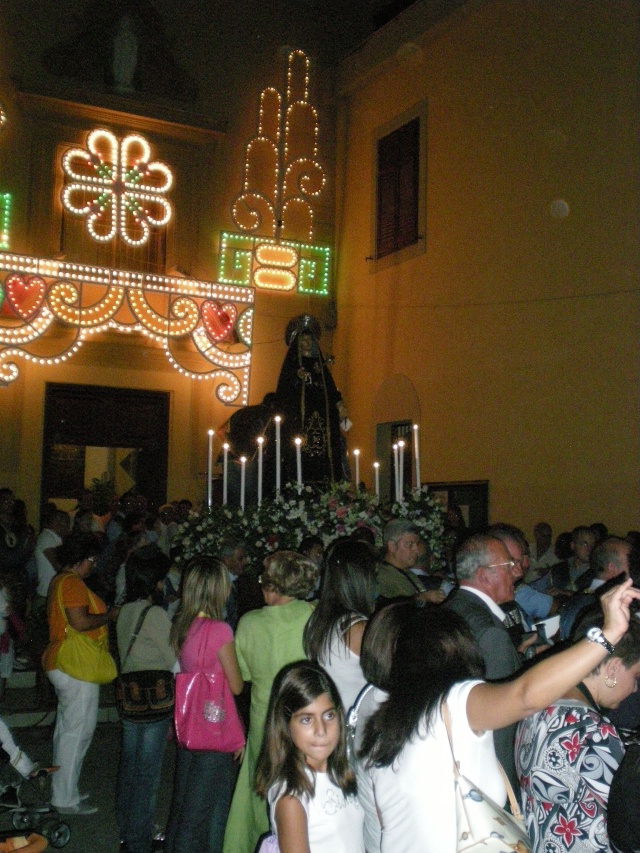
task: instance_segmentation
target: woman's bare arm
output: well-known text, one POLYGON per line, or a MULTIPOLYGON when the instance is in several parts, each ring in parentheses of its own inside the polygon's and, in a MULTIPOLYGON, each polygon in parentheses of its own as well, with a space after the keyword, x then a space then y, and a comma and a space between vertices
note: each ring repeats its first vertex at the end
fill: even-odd
POLYGON ((84 632, 96 629, 116 619, 119 612, 119 607, 111 607, 104 613, 93 614, 89 613, 88 606, 86 605, 81 607, 65 608, 66 617, 71 627, 80 632, 84 632))
POLYGON ((228 682, 231 690, 234 695, 238 695, 242 692, 243 686, 243 681, 240 672, 233 641, 222 646, 218 652, 218 657, 228 682))
MULTIPOLYGON (((478 684, 470 691, 467 703, 467 716, 471 729, 476 732, 498 729, 516 722, 544 708, 582 680, 608 656, 606 650, 599 644, 583 640, 571 648, 548 658, 532 667, 516 679, 504 684, 478 684)), ((601 600, 605 616, 603 632, 608 640, 615 646, 627 630, 630 616, 629 604, 633 598, 640 599, 640 591, 631 588, 632 581, 628 580, 604 595, 601 600)))

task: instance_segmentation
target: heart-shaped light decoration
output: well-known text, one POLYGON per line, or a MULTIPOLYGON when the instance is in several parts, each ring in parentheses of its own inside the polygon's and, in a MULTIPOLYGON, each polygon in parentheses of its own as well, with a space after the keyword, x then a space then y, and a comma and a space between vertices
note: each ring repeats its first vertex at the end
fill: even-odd
POLYGON ((14 273, 5 279, 5 300, 2 306, 1 313, 5 316, 17 316, 21 319, 27 321, 33 318, 38 312, 43 303, 46 292, 46 282, 39 276, 24 276, 14 273))
POLYGON ((218 343, 229 337, 233 330, 237 315, 237 310, 234 304, 228 303, 221 305, 218 301, 208 300, 202 304, 201 313, 202 321, 209 338, 213 343, 218 343))

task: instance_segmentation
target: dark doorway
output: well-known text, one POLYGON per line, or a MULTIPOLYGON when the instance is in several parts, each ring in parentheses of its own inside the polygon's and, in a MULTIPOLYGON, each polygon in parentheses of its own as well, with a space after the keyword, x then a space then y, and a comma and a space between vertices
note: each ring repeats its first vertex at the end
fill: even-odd
POLYGON ((147 497, 151 506, 157 507, 166 501, 167 484, 169 410, 169 393, 97 386, 62 384, 46 384, 42 469, 42 502, 52 499, 77 498, 84 488, 91 488, 95 480, 102 481, 106 490, 112 486, 116 493, 134 488, 147 497))

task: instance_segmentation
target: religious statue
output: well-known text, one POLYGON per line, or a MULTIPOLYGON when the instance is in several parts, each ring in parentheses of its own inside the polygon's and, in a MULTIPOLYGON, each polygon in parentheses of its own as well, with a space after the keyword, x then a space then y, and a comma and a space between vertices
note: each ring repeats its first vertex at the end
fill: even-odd
POLYGON ((282 432, 283 481, 296 481, 296 457, 294 437, 301 437, 302 475, 303 483, 322 483, 345 479, 343 442, 340 433, 340 419, 347 418, 342 399, 317 343, 321 332, 319 322, 308 314, 293 319, 286 328, 285 339, 289 349, 283 363, 276 391, 278 410, 283 416, 282 432))
POLYGON ((113 65, 112 70, 115 89, 121 92, 134 92, 133 82, 137 64, 138 54, 138 42, 131 15, 125 14, 120 18, 114 38, 113 49, 113 65))

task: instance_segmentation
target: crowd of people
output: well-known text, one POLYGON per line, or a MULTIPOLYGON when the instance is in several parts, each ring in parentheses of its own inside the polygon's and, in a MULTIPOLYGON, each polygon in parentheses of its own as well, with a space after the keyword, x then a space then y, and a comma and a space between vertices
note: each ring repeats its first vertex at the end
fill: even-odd
MULTIPOLYGON (((253 853, 263 837, 283 853, 454 853, 457 843, 453 764, 484 794, 503 805, 510 785, 519 799, 532 853, 627 853, 640 845, 633 799, 608 794, 623 772, 629 777, 640 736, 640 703, 635 685, 640 675, 640 588, 640 534, 611 535, 603 524, 580 525, 554 539, 549 524, 537 523, 531 545, 520 528, 502 522, 480 532, 465 531, 459 512, 447 532, 444 560, 434 558, 413 522, 391 518, 381 532, 363 527, 326 545, 315 536, 303 536, 298 551, 276 551, 260 566, 249 566, 242 541, 226 540, 210 555, 182 562, 170 545, 178 525, 193 509, 187 500, 152 515, 137 494, 126 495, 106 518, 99 518, 84 495, 73 517, 52 507, 37 538, 9 490, 0 488, 0 576, 7 603, 5 632, 20 654, 39 658, 57 699, 53 762, 62 769, 52 777, 52 804, 63 814, 85 815, 97 811, 80 787, 82 764, 97 722, 99 684, 60 668, 60 646, 70 630, 111 647, 122 672, 213 673, 224 683, 247 730, 245 747, 197 749, 179 734, 172 802, 163 847, 168 852, 253 853)), ((115 802, 123 852, 152 853, 155 806, 171 714, 143 721, 122 720, 122 744, 115 802)))

